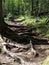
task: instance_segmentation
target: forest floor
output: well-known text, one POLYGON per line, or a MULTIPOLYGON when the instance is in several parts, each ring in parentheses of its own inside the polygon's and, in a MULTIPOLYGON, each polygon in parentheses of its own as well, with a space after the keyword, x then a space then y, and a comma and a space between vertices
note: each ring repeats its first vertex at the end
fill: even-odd
MULTIPOLYGON (((36 55, 34 58, 32 54, 28 55, 27 56, 26 52, 29 53, 30 52, 30 48, 29 50, 24 50, 26 51, 22 50, 21 53, 19 50, 21 49, 16 50, 16 53, 19 54, 20 53, 21 54, 20 57, 24 59, 24 63, 21 64, 19 59, 17 60, 16 60, 13 58, 12 58, 6 54, 5 54, 1 52, 0 53, 0 65, 42 65, 43 60, 49 55, 49 45, 36 45, 38 44, 34 45, 34 47, 38 54, 37 53, 37 57, 36 55)), ((25 26, 27 25, 23 22, 12 22, 11 26, 12 25, 16 25, 25 26)), ((15 47, 13 51, 13 49, 10 50, 13 52, 15 51, 15 47)), ((38 29, 37 33, 39 31, 38 29)), ((41 33, 40 37, 42 35, 41 33)), ((25 46, 24 45, 24 47, 25 47, 25 46)))
POLYGON ((30 48, 27 52, 27 50, 23 51, 25 50, 21 51, 18 51, 22 49, 16 50, 15 48, 11 49, 13 53, 15 50, 16 52, 16 56, 18 54, 19 55, 20 53, 20 57, 25 61, 21 63, 19 59, 15 59, 9 56, 8 55, 1 52, 0 53, 0 65, 42 65, 42 63, 46 58, 49 54, 49 48, 48 50, 49 46, 49 45, 45 46, 47 45, 42 46, 44 45, 35 45, 36 50, 35 48, 36 52, 38 52, 39 55, 38 55, 34 57, 33 58, 33 54, 31 54, 30 48), (27 54, 30 53, 29 55, 27 54))

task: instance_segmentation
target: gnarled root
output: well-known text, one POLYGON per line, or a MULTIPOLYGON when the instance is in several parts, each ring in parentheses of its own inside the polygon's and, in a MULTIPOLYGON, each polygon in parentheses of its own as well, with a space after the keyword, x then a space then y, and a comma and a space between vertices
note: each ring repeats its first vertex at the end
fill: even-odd
MULTIPOLYGON (((22 65, 23 63, 24 65, 24 61, 22 57, 18 54, 12 52, 8 50, 7 51, 6 45, 7 43, 3 41, 2 37, 0 35, 0 41, 2 45, 2 52, 6 53, 7 55, 14 59, 19 59, 22 65)), ((34 57, 36 55, 36 51, 33 49, 31 41, 30 40, 30 45, 27 47, 31 46, 31 52, 35 53, 34 54, 34 57)), ((15 44, 10 44, 8 45, 16 46, 17 48, 17 45, 15 44)), ((22 46, 21 46, 22 48, 24 47, 22 46)), ((18 47, 19 47, 19 46, 18 45, 18 47)), ((29 53, 30 53, 30 52, 29 51, 29 53)))

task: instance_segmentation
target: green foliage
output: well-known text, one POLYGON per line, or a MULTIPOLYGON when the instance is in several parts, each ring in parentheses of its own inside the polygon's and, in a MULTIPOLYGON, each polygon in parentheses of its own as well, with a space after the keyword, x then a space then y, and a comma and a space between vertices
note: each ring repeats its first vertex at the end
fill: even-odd
POLYGON ((43 12, 44 14, 47 14, 47 12, 49 12, 49 0, 3 0, 3 6, 5 7, 3 8, 4 15, 7 15, 7 17, 5 19, 6 22, 11 23, 9 22, 9 18, 12 15, 12 16, 15 15, 18 16, 19 19, 25 19, 23 22, 28 25, 33 26, 37 28, 37 31, 38 31, 46 36, 49 37, 49 31, 48 31, 48 28, 49 28, 49 23, 46 25, 46 22, 45 22, 47 18, 49 18, 49 14, 48 15, 40 16, 40 15, 43 15, 43 12), (9 13, 11 13, 10 15, 9 13), (39 15, 39 14, 41 14, 39 15), (34 16, 35 15, 35 16, 34 16))
POLYGON ((38 17, 37 18, 33 16, 20 16, 17 18, 22 19, 26 19, 22 22, 25 23, 27 25, 34 27, 35 27, 37 32, 43 35, 48 38, 49 38, 49 23, 47 24, 46 25, 46 20, 48 15, 44 15, 46 16, 38 17))
POLYGON ((3 9, 5 14, 8 14, 9 12, 13 14, 20 15, 34 15, 38 16, 40 13, 47 12, 49 11, 49 0, 3 0, 3 4, 4 8, 3 9))

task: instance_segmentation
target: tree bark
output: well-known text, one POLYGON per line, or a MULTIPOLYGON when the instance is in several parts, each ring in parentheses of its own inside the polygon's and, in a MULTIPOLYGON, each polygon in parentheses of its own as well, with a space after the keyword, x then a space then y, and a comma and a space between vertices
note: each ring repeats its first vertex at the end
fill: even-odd
POLYGON ((12 38, 12 34, 16 36, 17 37, 18 37, 17 34, 15 34, 13 30, 12 30, 8 27, 9 25, 4 22, 3 14, 2 5, 2 0, 0 0, 0 34, 11 39, 12 38), (10 36, 11 36, 11 37, 10 38, 10 36))

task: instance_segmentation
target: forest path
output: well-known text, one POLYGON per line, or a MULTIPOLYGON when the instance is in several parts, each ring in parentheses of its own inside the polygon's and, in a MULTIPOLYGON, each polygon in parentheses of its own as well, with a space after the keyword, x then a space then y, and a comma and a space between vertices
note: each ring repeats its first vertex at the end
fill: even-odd
MULTIPOLYGON (((15 50, 17 54, 21 54, 20 57, 24 59, 24 63, 21 64, 19 61, 21 61, 19 59, 17 60, 14 59, 5 54, 4 55, 1 51, 0 54, 0 65, 41 65, 42 61, 44 60, 47 55, 49 55, 49 46, 47 42, 47 39, 46 39, 42 37, 40 37, 39 33, 36 32, 36 28, 32 28, 31 26, 31 28, 27 26, 23 23, 19 22, 15 22, 10 25, 19 26, 21 26, 16 28, 17 27, 11 27, 11 29, 15 31, 15 33, 16 31, 19 36, 20 34, 20 38, 22 37, 25 37, 22 39, 27 38, 24 40, 28 39, 27 40, 31 38, 32 42, 32 44, 33 44, 35 49, 39 55, 38 55, 35 57, 34 58, 32 54, 28 55, 24 53, 29 53, 30 52, 30 48, 28 51, 26 48, 24 52, 24 48, 23 50, 20 48, 16 50, 17 49, 13 48, 9 51, 15 52, 15 50), (46 42, 47 46, 45 45, 40 45, 39 43, 42 43, 40 44, 44 43, 45 44, 46 42), (20 51, 19 52, 19 50, 20 50, 20 51)), ((21 39, 20 39, 20 41, 18 40, 20 43, 21 39)), ((21 45, 22 47, 23 42, 21 45)), ((25 47, 28 45, 24 46, 25 47)), ((12 42, 11 41, 11 43, 12 43, 12 42)), ((25 42, 25 44, 26 44, 26 43, 25 42)), ((19 44, 19 46, 20 46, 20 45, 19 44)))
MULTIPOLYGON (((1 52, 0 57, 0 65, 38 65, 38 64, 41 65, 42 61, 44 58, 38 57, 34 58, 33 57, 31 61, 26 61, 25 59, 24 63, 21 64, 20 61, 21 60, 15 60, 7 55, 6 54, 2 54, 1 52)), ((20 53, 21 53, 21 52, 20 51, 20 53)))

